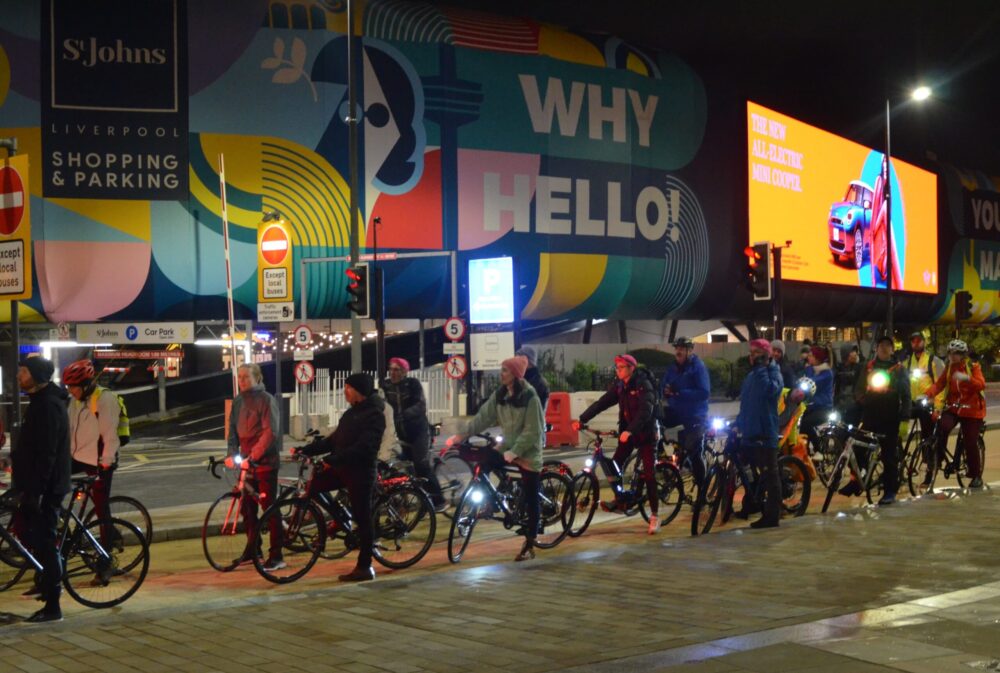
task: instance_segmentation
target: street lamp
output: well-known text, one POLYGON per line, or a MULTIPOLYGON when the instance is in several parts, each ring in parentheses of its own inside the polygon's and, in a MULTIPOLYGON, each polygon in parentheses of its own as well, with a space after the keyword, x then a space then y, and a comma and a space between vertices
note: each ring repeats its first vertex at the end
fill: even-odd
MULTIPOLYGON (((886 282, 887 304, 886 332, 892 339, 894 328, 893 321, 894 303, 893 292, 893 273, 894 269, 893 255, 891 209, 892 205, 891 188, 891 107, 890 100, 887 96, 885 106, 885 117, 886 139, 884 188, 886 220, 886 282)), ((920 102, 927 100, 933 94, 930 87, 922 85, 914 89, 911 93, 910 98, 915 101, 920 102)), ((870 262, 873 266, 875 262, 873 258, 870 262)))

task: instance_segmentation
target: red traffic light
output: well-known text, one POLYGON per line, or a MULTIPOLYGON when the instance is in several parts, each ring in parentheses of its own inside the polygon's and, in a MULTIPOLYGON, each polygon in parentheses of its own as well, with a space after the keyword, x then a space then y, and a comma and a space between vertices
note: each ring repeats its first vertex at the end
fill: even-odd
POLYGON ((361 281, 361 273, 357 269, 353 268, 349 268, 345 270, 345 273, 352 282, 353 285, 361 281))
POLYGON ((761 258, 761 257, 757 250, 752 246, 746 246, 744 249, 744 254, 748 259, 748 264, 752 267, 757 266, 758 262, 761 258))

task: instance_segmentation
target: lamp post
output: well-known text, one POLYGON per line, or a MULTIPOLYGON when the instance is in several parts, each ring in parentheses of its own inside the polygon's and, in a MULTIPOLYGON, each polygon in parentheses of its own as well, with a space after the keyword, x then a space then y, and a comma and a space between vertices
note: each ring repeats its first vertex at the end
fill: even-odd
MULTIPOLYGON (((892 225, 891 213, 892 206, 891 183, 891 107, 890 100, 887 96, 885 106, 885 193, 886 231, 886 289, 887 303, 886 332, 891 339, 894 331, 893 316, 894 311, 893 278, 894 265, 893 260, 892 225)), ((920 102, 928 99, 932 92, 928 86, 919 86, 911 92, 911 99, 920 102)))

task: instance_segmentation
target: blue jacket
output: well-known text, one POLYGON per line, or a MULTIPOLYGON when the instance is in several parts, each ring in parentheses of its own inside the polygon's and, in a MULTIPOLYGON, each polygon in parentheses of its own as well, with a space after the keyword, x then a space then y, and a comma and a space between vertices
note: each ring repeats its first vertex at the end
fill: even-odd
POLYGON ((661 380, 660 387, 662 392, 668 385, 676 395, 665 398, 669 407, 673 409, 683 420, 691 419, 697 421, 704 421, 708 414, 708 401, 710 393, 709 375, 705 365, 695 354, 690 354, 687 361, 682 368, 675 363, 668 367, 661 380))
POLYGON ((804 376, 814 381, 817 389, 809 408, 829 408, 833 406, 834 392, 834 375, 832 370, 827 363, 821 363, 815 367, 809 366, 805 368, 804 376))
POLYGON ((777 402, 783 386, 783 382, 779 367, 772 361, 765 365, 755 365, 748 374, 742 385, 740 396, 740 408, 736 424, 741 433, 743 445, 761 445, 777 448, 779 440, 777 402))

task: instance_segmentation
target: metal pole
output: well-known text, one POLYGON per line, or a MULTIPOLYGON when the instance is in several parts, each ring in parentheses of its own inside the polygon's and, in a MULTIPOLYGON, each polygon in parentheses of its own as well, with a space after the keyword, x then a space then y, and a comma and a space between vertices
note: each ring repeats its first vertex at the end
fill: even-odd
MULTIPOLYGON (((15 300, 10 300, 10 309, 12 330, 13 370, 14 375, 6 377, 8 387, 11 391, 11 421, 10 426, 11 444, 12 448, 17 446, 21 424, 21 413, 20 392, 16 375, 18 370, 20 357, 19 348, 19 302, 15 300)), ((8 151, 8 157, 15 157, 18 147, 18 139, 14 137, 0 139, 0 147, 5 147, 8 151)), ((30 277, 26 280, 30 284, 30 277)))
POLYGON ((891 192, 891 149, 890 102, 887 97, 886 102, 886 166, 885 189, 886 227, 886 280, 887 314, 886 319, 887 333, 892 339, 894 332, 893 317, 894 309, 893 286, 893 254, 891 214, 892 203, 891 192))
POLYGON ((424 319, 419 317, 418 322, 418 369, 423 369, 425 365, 425 346, 424 323, 424 319))
MULTIPOLYGON (((451 281, 451 310, 452 316, 458 316, 458 299, 457 258, 457 251, 451 251, 450 259, 451 281)), ((452 381, 452 406, 453 416, 458 416, 460 408, 459 403, 459 396, 460 384, 457 379, 452 381)), ((467 372, 467 376, 471 379, 471 372, 467 372)), ((466 340, 470 340, 470 335, 466 335, 466 340)), ((471 357, 469 357, 469 361, 471 364, 471 357)))
MULTIPOLYGON (((354 0, 347 0, 347 34, 348 52, 347 56, 348 72, 348 100, 349 104, 347 121, 349 126, 349 173, 350 263, 355 266, 359 261, 359 238, 358 203, 358 152, 357 81, 356 75, 357 59, 354 30, 354 0)), ((360 320, 352 311, 351 318, 351 372, 362 372, 362 349, 360 320)))

